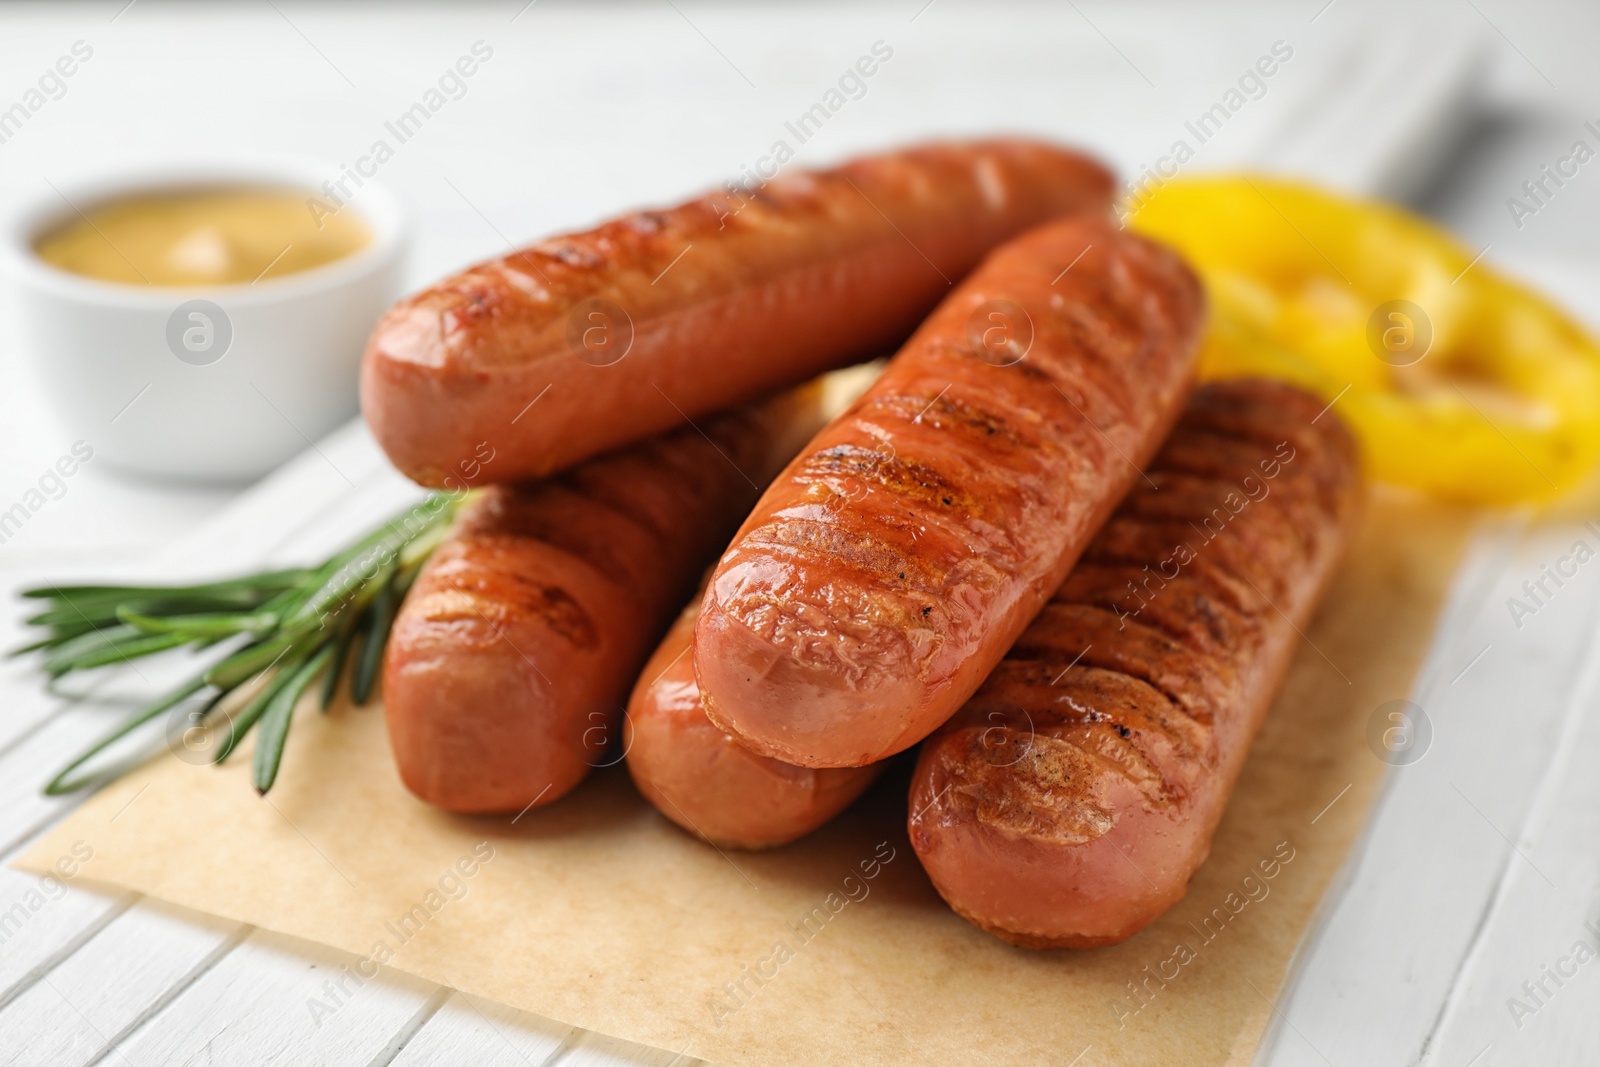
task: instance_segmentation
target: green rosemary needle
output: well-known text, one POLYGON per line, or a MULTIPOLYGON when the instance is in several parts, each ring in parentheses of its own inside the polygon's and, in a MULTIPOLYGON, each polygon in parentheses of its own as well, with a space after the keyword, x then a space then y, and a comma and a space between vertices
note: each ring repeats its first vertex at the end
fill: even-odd
POLYGON ((462 499, 461 494, 436 494, 403 512, 314 567, 267 571, 222 581, 182 586, 48 585, 24 590, 22 597, 44 601, 43 610, 26 621, 44 634, 11 654, 41 653, 40 667, 53 679, 182 647, 199 650, 222 644, 224 651, 193 676, 135 712, 75 758, 44 787, 45 794, 59 795, 109 781, 128 769, 127 764, 84 770, 100 754, 164 714, 198 701, 184 723, 202 726, 235 690, 259 680, 259 687, 231 716, 212 761, 221 762, 258 726, 252 769, 255 788, 264 794, 276 781, 294 710, 301 696, 324 674, 320 703, 325 711, 336 695, 341 674, 349 664, 353 702, 365 705, 371 694, 396 612, 418 571, 446 533, 462 499))

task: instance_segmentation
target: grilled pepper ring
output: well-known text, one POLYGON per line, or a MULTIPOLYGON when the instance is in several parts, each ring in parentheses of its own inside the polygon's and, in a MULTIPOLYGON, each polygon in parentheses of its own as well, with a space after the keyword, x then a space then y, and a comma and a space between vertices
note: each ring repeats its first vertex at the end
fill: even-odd
POLYGON ((1579 325, 1541 296, 1487 268, 1447 233, 1393 206, 1341 196, 1296 183, 1251 176, 1174 180, 1153 193, 1130 215, 1132 228, 1179 248, 1203 275, 1211 295, 1213 323, 1200 369, 1206 379, 1265 374, 1296 383, 1322 394, 1352 424, 1365 443, 1372 476, 1449 499, 1478 504, 1506 504, 1551 497, 1577 486, 1600 462, 1600 347, 1579 325))

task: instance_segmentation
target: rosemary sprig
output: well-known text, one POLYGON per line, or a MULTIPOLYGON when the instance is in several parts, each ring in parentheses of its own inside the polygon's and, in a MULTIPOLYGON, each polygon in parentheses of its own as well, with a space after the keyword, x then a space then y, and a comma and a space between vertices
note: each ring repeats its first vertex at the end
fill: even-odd
POLYGON ((398 607, 424 562, 444 536, 461 500, 460 494, 435 494, 313 567, 271 571, 215 582, 184 586, 51 585, 25 590, 21 596, 44 601, 44 610, 26 620, 45 634, 11 654, 41 653, 40 667, 53 679, 182 647, 200 650, 224 643, 224 651, 189 679, 137 711, 70 762, 43 788, 46 794, 59 795, 108 781, 127 769, 125 765, 84 771, 95 758, 151 721, 197 698, 204 702, 184 721, 200 726, 239 688, 259 679, 261 685, 232 716, 212 761, 220 763, 259 724, 253 763, 254 787, 264 795, 276 780, 296 703, 322 674, 321 705, 325 711, 337 693, 340 676, 353 657, 350 692, 357 705, 369 699, 398 607))

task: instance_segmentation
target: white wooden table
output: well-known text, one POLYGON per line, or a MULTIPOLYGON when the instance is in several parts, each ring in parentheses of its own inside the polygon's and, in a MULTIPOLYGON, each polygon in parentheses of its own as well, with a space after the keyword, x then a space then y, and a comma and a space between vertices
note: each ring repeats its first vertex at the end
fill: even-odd
MULTIPOLYGON (((1501 202, 1583 131, 1568 107, 1598 86, 1570 42, 1594 39, 1594 16, 1467 4, 1413 17, 1358 3, 1127 11, 1085 3, 1047 10, 916 0, 874 8, 783 6, 754 10, 665 0, 593 13, 523 0, 398 13, 283 3, 222 11, 111 0, 99 6, 0 9, 0 108, 77 39, 92 44, 94 60, 0 149, 0 198, 33 194, 43 181, 97 160, 203 151, 287 151, 349 161, 458 54, 481 38, 496 52, 467 93, 387 166, 382 178, 413 200, 420 229, 411 275, 417 284, 517 239, 582 224, 628 205, 665 201, 737 172, 875 40, 890 42, 895 58, 801 153, 816 161, 933 132, 1025 129, 1089 144, 1135 174, 1278 40, 1296 55, 1197 157, 1194 169, 1249 163, 1299 170, 1354 188, 1418 195, 1497 259, 1509 259, 1600 323, 1600 263, 1573 233, 1600 215, 1600 171, 1517 231, 1501 202), (1464 84, 1481 91, 1489 114, 1522 116, 1473 127, 1466 167, 1431 187, 1464 84)), ((1566 955, 1600 905, 1600 790, 1590 769, 1600 757, 1592 615, 1600 602, 1600 565, 1588 567, 1519 630, 1510 624, 1503 600, 1584 532, 1570 517, 1518 515, 1486 519, 1414 698, 1434 723, 1433 747, 1420 762, 1396 770, 1377 819, 1300 956, 1258 1063, 1571 1063, 1600 1061, 1600 960, 1581 967, 1514 1024, 1506 1002, 1566 955)), ((338 952, 128 895, 48 883, 4 867, 0 872, 0 1060, 6 1063, 667 1064, 674 1056, 577 1030, 387 971, 362 987, 348 1009, 318 1019, 306 1004, 348 958, 338 952)), ((0 549, 0 590, 76 575, 110 577, 250 566, 273 554, 303 555, 407 492, 355 428, 257 486, 195 488, 134 481, 92 462, 0 549)), ((78 802, 38 793, 56 766, 163 679, 158 663, 47 691, 24 663, 0 664, 0 860, 9 857, 78 802)), ((71 443, 44 410, 24 352, 0 349, 0 509, 19 498, 71 443)), ((0 612, 0 641, 17 643, 20 613, 9 598, 0 612)))

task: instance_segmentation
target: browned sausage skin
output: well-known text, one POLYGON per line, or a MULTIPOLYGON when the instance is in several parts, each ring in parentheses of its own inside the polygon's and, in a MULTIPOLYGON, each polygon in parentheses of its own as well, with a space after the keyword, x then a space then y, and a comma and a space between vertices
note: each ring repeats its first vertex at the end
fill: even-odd
POLYGON ((821 424, 820 387, 806 387, 758 406, 660 437, 540 482, 487 489, 465 506, 455 529, 425 566, 398 615, 385 656, 384 689, 390 738, 402 779, 415 795, 446 810, 468 813, 515 811, 558 799, 581 781, 615 738, 627 692, 650 648, 768 478, 821 424))
POLYGON ((711 579, 695 639, 695 669, 711 718, 757 753, 804 766, 857 766, 879 761, 925 737, 966 701, 1044 603, 1167 433, 1188 391, 1204 317, 1199 281, 1174 253, 1095 216, 1048 224, 997 251, 931 315, 866 395, 815 439, 764 494, 711 579))
POLYGON ((715 845, 751 849, 768 848, 788 843, 815 830, 849 805, 880 775, 882 764, 858 768, 801 768, 750 752, 707 718, 694 676, 690 646, 700 603, 697 597, 680 617, 644 669, 629 704, 624 736, 628 769, 639 790, 665 817, 715 845))
POLYGON ((642 212, 475 266, 397 304, 376 327, 362 363, 362 407, 369 426, 398 469, 423 484, 444 486, 485 439, 498 456, 487 477, 502 482, 541 476, 642 437, 893 348, 986 251, 1039 222, 1075 211, 1109 211, 1114 176, 1088 157, 1041 143, 998 140, 963 144, 935 144, 855 161, 835 170, 782 176, 753 191, 709 195, 668 210, 642 212))
POLYGON ((1257 380, 1211 384, 1197 391, 1177 429, 1142 481, 1084 554, 1079 566, 972 700, 921 751, 910 797, 909 837, 937 889, 958 913, 992 934, 1024 947, 1093 947, 1127 939, 1181 899, 1209 844, 1263 715, 1278 690, 1300 637, 1350 538, 1359 511, 1360 475, 1355 440, 1320 400, 1287 386, 1257 380))

